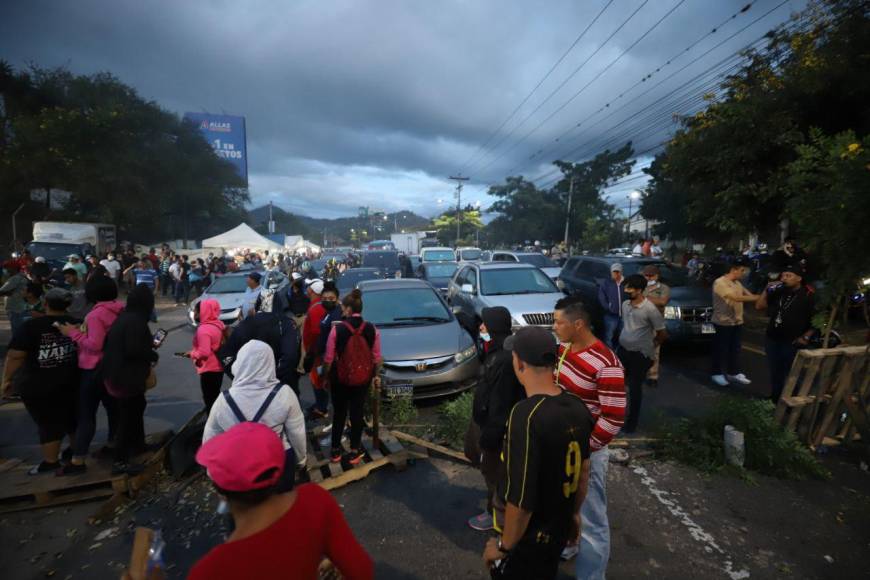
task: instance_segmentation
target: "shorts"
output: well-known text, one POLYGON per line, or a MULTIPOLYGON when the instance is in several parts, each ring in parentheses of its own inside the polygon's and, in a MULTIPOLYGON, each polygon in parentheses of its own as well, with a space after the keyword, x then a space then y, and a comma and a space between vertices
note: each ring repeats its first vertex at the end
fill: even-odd
POLYGON ((543 540, 534 537, 534 532, 528 531, 516 546, 498 565, 491 568, 490 572, 492 580, 553 580, 557 577, 561 553, 566 543, 565 539, 550 538, 544 534, 543 540))
MULTIPOLYGON (((38 427, 40 443, 43 444, 61 440, 66 435, 74 432, 76 427, 76 402, 74 396, 40 397, 30 397, 22 396, 22 400, 27 411, 38 427)), ((74 390, 69 392, 74 395, 74 390)))

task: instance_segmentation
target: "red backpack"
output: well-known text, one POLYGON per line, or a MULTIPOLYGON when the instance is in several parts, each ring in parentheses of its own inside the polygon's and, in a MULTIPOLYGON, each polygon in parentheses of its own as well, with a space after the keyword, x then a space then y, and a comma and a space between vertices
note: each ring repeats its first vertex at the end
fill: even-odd
POLYGON ((363 333, 367 323, 363 322, 358 328, 354 328, 348 321, 341 322, 351 333, 343 349, 338 358, 337 375, 339 383, 348 386, 367 386, 372 377, 374 366, 371 348, 363 333))

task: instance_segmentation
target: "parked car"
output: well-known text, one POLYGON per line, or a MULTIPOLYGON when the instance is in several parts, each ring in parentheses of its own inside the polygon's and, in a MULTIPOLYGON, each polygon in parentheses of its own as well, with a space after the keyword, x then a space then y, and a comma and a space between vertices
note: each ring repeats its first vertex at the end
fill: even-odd
POLYGON ((366 251, 361 253, 361 267, 370 268, 375 268, 379 273, 382 278, 386 278, 401 277, 401 268, 397 251, 366 251))
POLYGON ((398 394, 412 394, 414 399, 425 399, 453 394, 469 389, 476 384, 480 364, 475 343, 470 334, 462 328, 442 297, 426 281, 415 279, 362 281, 359 285, 363 299, 363 317, 378 328, 381 339, 381 347, 384 363, 382 391, 386 397, 398 394))
POLYGON ((564 296, 549 277, 540 269, 530 264, 503 262, 494 262, 485 264, 470 264, 462 266, 452 278, 448 287, 448 302, 455 308, 480 322, 483 307, 504 306, 511 312, 513 327, 532 326, 552 327, 553 321, 553 314, 555 303, 564 296))
POLYGON ((428 282, 444 296, 446 297, 447 293, 447 289, 451 278, 458 268, 457 262, 424 262, 419 267, 417 271, 417 277, 428 282))
POLYGON ((481 261, 483 253, 481 249, 474 247, 459 247, 455 253, 457 262, 476 262, 481 261))
POLYGON ((602 281, 610 277, 610 266, 617 261, 622 264, 624 277, 641 272, 644 267, 651 264, 657 266, 661 271, 660 280, 671 287, 671 296, 664 313, 668 334, 671 340, 681 340, 711 337, 715 331, 711 322, 712 316, 712 290, 689 278, 687 269, 654 259, 617 256, 574 256, 569 258, 562 269, 557 283, 566 294, 580 294, 589 309, 593 320, 593 327, 602 328, 603 311, 597 300, 598 287, 602 281))
POLYGON ((422 262, 436 261, 434 262, 443 261, 451 262, 456 260, 455 254, 453 249, 445 247, 430 247, 421 249, 420 257, 422 262))
POLYGON ((548 257, 540 253, 534 252, 518 252, 497 250, 492 253, 490 261, 494 262, 523 263, 534 265, 546 273, 554 282, 559 275, 560 269, 556 263, 548 257))
POLYGON ((377 268, 355 268, 349 269, 342 273, 336 281, 336 285, 339 290, 341 297, 353 290, 361 282, 367 280, 374 280, 381 279, 382 276, 377 268))
MULTIPOLYGON (((234 273, 218 276, 205 290, 201 296, 191 301, 188 311, 188 319, 191 325, 197 326, 194 316, 195 305, 202 300, 209 298, 217 300, 221 308, 219 317, 222 322, 229 325, 238 321, 244 301, 244 297, 247 286, 247 278, 250 271, 234 273)), ((271 311, 271 304, 273 295, 288 285, 288 279, 283 273, 276 271, 262 271, 261 285, 263 289, 261 294, 263 299, 262 308, 267 311, 271 311)))

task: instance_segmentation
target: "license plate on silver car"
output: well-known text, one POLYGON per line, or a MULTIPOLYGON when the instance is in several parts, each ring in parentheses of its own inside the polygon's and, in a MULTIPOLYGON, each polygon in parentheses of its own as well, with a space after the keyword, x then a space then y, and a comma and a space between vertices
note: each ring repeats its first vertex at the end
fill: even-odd
POLYGON ((387 397, 394 397, 409 396, 413 395, 413 384, 408 383, 406 384, 391 384, 383 386, 383 391, 387 397))

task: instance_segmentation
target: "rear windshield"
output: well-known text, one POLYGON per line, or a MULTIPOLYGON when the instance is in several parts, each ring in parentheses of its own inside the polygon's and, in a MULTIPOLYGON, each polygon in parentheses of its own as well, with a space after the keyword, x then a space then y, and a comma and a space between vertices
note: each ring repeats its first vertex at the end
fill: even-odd
POLYGON ((422 255, 423 260, 428 262, 431 261, 451 261, 455 260, 455 256, 453 250, 426 250, 422 255))
POLYGON ((467 261, 471 261, 480 260, 482 253, 482 251, 477 249, 467 249, 460 251, 460 256, 461 260, 467 261))
POLYGON ((556 267, 555 263, 547 257, 542 254, 518 254, 517 257, 520 263, 524 263, 531 264, 540 268, 551 267, 556 267))
POLYGON ((206 290, 207 294, 244 293, 247 288, 247 283, 246 285, 247 276, 222 276, 217 278, 213 284, 206 290))
MULTIPOLYGON (((687 268, 679 267, 662 262, 654 264, 659 268, 661 281, 671 287, 676 287, 687 286, 689 283, 688 272, 687 268)), ((634 274, 641 274, 644 267, 650 264, 649 262, 645 263, 641 262, 623 262, 623 276, 627 277, 634 274)))
POLYGON ((398 256, 397 252, 368 252, 363 254, 362 261, 362 265, 366 267, 385 268, 393 268, 397 269, 399 267, 398 256))
POLYGON ((81 250, 81 246, 77 244, 58 244, 42 242, 31 242, 27 247, 33 257, 41 257, 53 260, 66 260, 70 254, 75 254, 80 255, 81 250))

